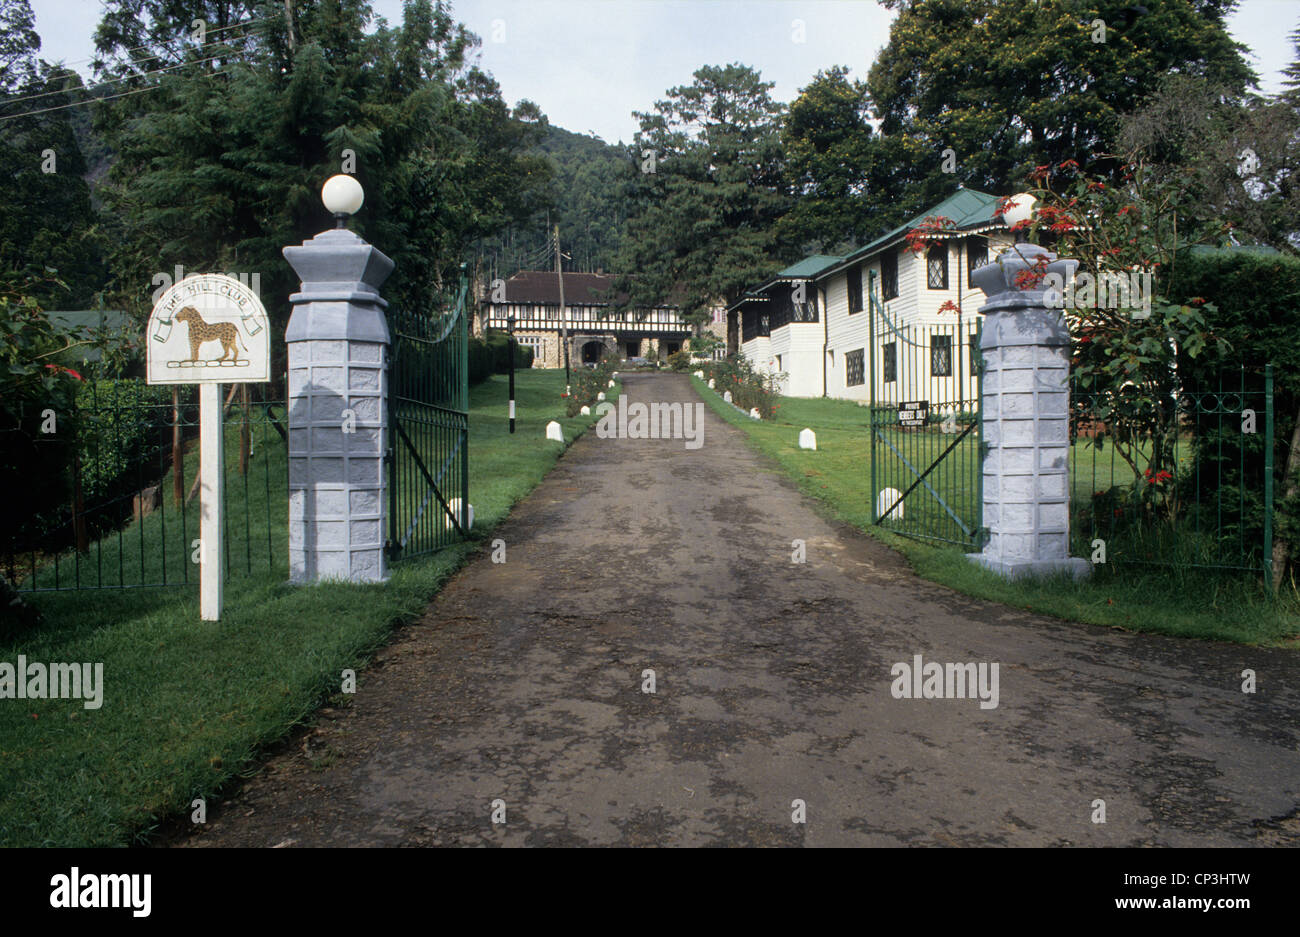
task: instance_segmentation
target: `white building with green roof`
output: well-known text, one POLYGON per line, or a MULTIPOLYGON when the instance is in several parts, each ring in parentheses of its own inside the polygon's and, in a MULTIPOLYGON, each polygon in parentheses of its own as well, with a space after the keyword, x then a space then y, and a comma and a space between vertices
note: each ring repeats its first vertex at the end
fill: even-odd
POLYGON ((965 188, 880 237, 842 257, 815 255, 784 269, 730 307, 741 315, 741 350, 754 364, 785 375, 783 392, 791 396, 825 396, 868 401, 872 396, 868 381, 875 374, 875 400, 881 404, 920 399, 934 403, 972 400, 975 392, 973 342, 983 293, 972 283, 970 271, 994 258, 1014 241, 997 210, 999 197, 965 188), (947 218, 946 231, 931 236, 935 243, 922 254, 907 249, 906 236, 929 218, 947 218))

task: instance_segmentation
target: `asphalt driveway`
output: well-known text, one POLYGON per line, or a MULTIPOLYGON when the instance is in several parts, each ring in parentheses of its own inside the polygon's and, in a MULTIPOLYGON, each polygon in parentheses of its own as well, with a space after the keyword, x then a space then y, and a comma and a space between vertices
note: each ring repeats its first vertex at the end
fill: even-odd
MULTIPOLYGON (((970 598, 917 578, 899 557, 869 538, 829 521, 706 407, 702 446, 692 450, 679 440, 581 438, 495 535, 506 542, 506 563, 493 563, 487 549, 448 584, 420 621, 402 629, 363 675, 350 707, 323 712, 317 726, 296 736, 230 802, 212 807, 202 832, 173 841, 184 846, 257 845, 1293 845, 1300 843, 1300 657, 1290 652, 1131 634, 1059 621, 970 598), (979 699, 896 699, 891 667, 924 662, 999 664, 997 707, 981 707, 979 699), (1258 693, 1241 693, 1242 670, 1257 673, 1258 693), (807 562, 791 562, 794 539, 806 541, 807 562)), ((626 375, 628 397, 644 401, 698 401, 682 375, 626 375)))

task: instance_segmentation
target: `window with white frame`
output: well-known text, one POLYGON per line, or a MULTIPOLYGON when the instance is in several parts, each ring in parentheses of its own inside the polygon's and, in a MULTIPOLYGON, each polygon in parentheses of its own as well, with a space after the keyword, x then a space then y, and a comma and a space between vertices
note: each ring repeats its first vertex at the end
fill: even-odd
POLYGON ((541 336, 516 336, 516 341, 519 346, 528 348, 532 350, 534 363, 540 362, 542 355, 543 340, 541 336))

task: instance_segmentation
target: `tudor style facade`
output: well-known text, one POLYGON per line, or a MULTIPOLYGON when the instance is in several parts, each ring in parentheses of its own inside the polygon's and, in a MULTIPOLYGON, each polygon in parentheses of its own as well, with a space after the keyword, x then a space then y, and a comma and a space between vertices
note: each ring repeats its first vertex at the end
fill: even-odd
POLYGON ((1014 241, 997 212, 998 196, 961 188, 954 195, 870 243, 842 257, 815 255, 783 270, 730 308, 741 316, 742 352, 759 367, 785 374, 783 392, 792 396, 825 396, 867 401, 873 397, 869 381, 875 374, 875 401, 884 404, 912 398, 945 403, 974 399, 976 386, 973 343, 978 323, 976 311, 985 298, 970 278, 971 270, 991 260, 1014 241), (937 243, 921 255, 906 249, 905 236, 929 216, 950 218, 953 230, 933 237, 937 243), (792 302, 790 296, 803 296, 803 308, 792 302))
MULTIPOLYGON (((516 340, 534 351, 533 367, 556 368, 564 366, 563 334, 567 327, 570 364, 594 362, 604 355, 614 355, 621 359, 641 357, 651 358, 688 348, 692 327, 682 319, 678 307, 667 304, 647 310, 613 314, 606 312, 615 279, 611 274, 563 273, 564 311, 560 307, 560 276, 553 271, 521 271, 499 285, 499 291, 487 290, 475 326, 476 335, 487 329, 506 330, 509 316, 514 318, 516 340)), ((705 329, 726 339, 726 319, 719 308, 705 329)))

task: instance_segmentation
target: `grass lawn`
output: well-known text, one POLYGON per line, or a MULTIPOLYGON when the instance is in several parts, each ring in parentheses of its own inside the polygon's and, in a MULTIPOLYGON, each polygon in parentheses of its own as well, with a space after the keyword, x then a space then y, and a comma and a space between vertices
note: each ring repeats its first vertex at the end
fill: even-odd
MULTIPOLYGON (((473 542, 395 564, 389 583, 369 587, 336 583, 307 587, 287 586, 286 528, 282 444, 273 432, 257 446, 253 460, 268 460, 269 470, 254 464, 246 503, 243 485, 227 486, 228 511, 239 519, 239 536, 273 544, 273 568, 235 574, 227 582, 223 620, 213 624, 198 619, 196 574, 183 586, 37 594, 31 601, 45 613, 46 623, 26 635, 0 642, 0 661, 104 663, 103 708, 87 711, 80 700, 6 700, 0 710, 0 845, 112 846, 145 839, 164 817, 185 810, 195 797, 213 798, 228 781, 253 766, 262 748, 282 737, 339 689, 342 669, 360 669, 397 623, 418 615, 443 583, 481 543, 473 542)), ((470 391, 470 493, 475 512, 474 534, 479 541, 548 473, 563 447, 544 440, 544 424, 558 419, 569 442, 591 425, 593 417, 564 418, 563 371, 526 370, 517 374, 517 432, 507 433, 505 376, 497 375, 470 391)), ((153 554, 162 530, 148 518, 107 539, 104 554, 110 562, 129 562, 142 540, 153 554)))
MULTIPOLYGON (((1078 584, 1065 577, 1010 583, 968 561, 960 548, 930 546, 870 524, 870 462, 866 410, 852 402, 809 398, 782 398, 775 420, 758 422, 738 413, 702 382, 691 377, 706 401, 723 419, 746 432, 753 448, 769 457, 809 495, 821 502, 828 515, 861 529, 903 553, 920 575, 970 595, 1077 621, 1180 636, 1263 644, 1292 644, 1300 628, 1300 603, 1293 588, 1285 585, 1275 600, 1249 574, 1221 573, 1181 566, 1143 566, 1112 563, 1095 566, 1093 579, 1078 584), (798 432, 808 426, 817 433, 817 452, 798 449, 798 432)), ((1076 476, 1098 471, 1087 449, 1080 448, 1078 465, 1072 464, 1075 488, 1095 489, 1095 479, 1076 476)), ((894 479, 877 479, 880 488, 894 479)))

